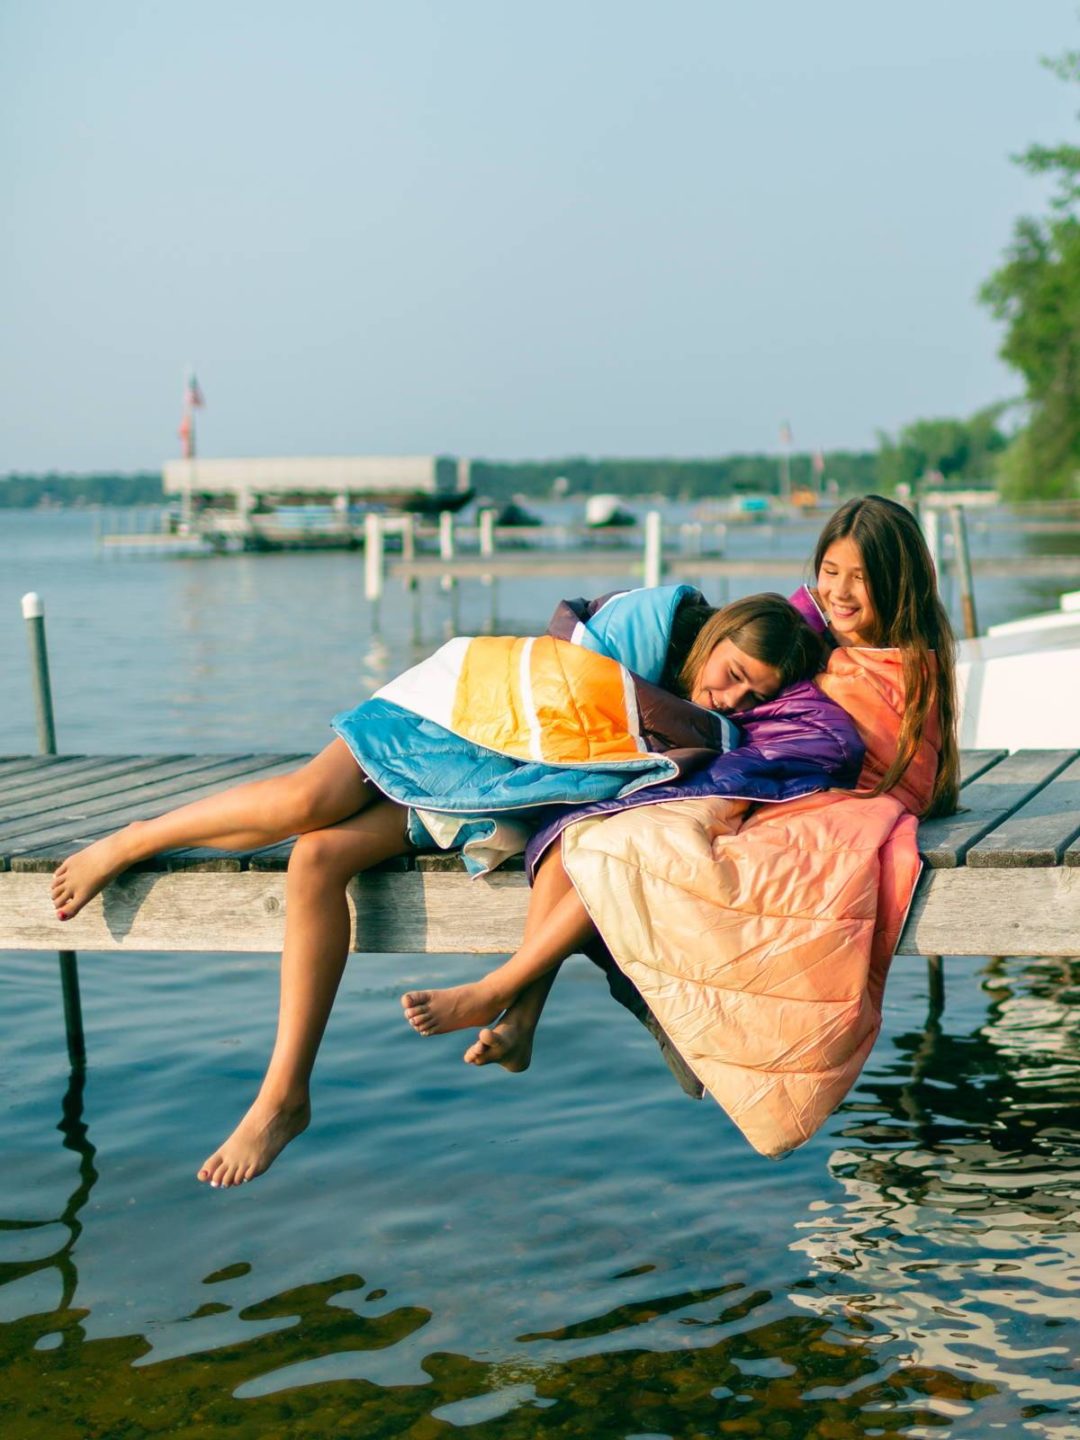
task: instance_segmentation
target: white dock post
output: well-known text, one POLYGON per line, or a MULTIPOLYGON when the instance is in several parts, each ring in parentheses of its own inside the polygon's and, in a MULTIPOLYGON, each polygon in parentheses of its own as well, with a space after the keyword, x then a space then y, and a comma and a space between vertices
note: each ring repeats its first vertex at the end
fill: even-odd
POLYGON ((246 539, 254 533, 255 528, 252 517, 256 506, 256 498, 250 486, 243 485, 237 490, 236 501, 236 508, 241 538, 246 539))
MULTIPOLYGON (((407 565, 411 565, 415 559, 416 551, 416 536, 417 522, 415 513, 409 512, 404 516, 402 532, 402 560, 407 565)), ((414 575, 410 575, 406 582, 406 588, 411 592, 416 593, 419 587, 419 579, 414 575)))
MULTIPOLYGON (((714 526, 714 533, 717 543, 716 554, 722 558, 726 555, 728 540, 728 527, 726 523, 720 522, 714 526)), ((728 603, 729 593, 729 581, 726 575, 719 579, 717 587, 718 597, 718 603, 722 605, 728 603)))
POLYGON ((22 614, 27 623, 39 749, 39 753, 50 756, 57 754, 45 631, 44 604, 37 592, 29 592, 22 597, 22 614))
MULTIPOLYGON (((495 546, 494 524, 495 512, 492 508, 483 508, 479 514, 479 549, 481 556, 489 557, 494 554, 495 546)), ((486 587, 491 587, 493 583, 493 576, 489 573, 481 575, 481 583, 486 587)))
POLYGON ((662 523, 661 512, 652 510, 647 513, 645 521, 645 545, 643 575, 644 586, 649 589, 661 586, 663 578, 662 523))
POLYGON ((960 588, 961 608, 966 638, 975 638, 978 633, 970 558, 963 508, 958 505, 950 506, 950 520, 953 537, 956 567, 960 588))
POLYGON ((374 512, 368 512, 364 518, 365 554, 364 560, 365 570, 365 599, 376 603, 382 596, 384 581, 384 536, 382 516, 374 512))
POLYGON ((703 526, 700 522, 692 521, 682 523, 680 528, 683 554, 688 558, 699 558, 702 553, 703 526))
POLYGON ((940 591, 943 578, 941 556, 940 511, 924 505, 921 510, 921 519, 924 536, 938 582, 938 587, 940 591))
MULTIPOLYGON (((439 512, 439 557, 445 561, 450 561, 454 559, 455 549, 454 515, 452 511, 444 510, 439 512)), ((454 580, 452 575, 446 574, 442 577, 442 588, 447 591, 453 588, 454 580)))
MULTIPOLYGON (((55 730, 48 665, 43 602, 37 592, 29 592, 22 597, 22 614, 27 623, 33 676, 39 747, 40 754, 51 756, 56 754, 55 730)), ((58 951, 69 1063, 76 1071, 85 1065, 86 1051, 76 953, 72 951, 58 951)))
POLYGON ((494 524, 495 512, 492 508, 485 508, 480 512, 479 521, 479 546, 481 555, 489 556, 494 554, 495 546, 494 524))

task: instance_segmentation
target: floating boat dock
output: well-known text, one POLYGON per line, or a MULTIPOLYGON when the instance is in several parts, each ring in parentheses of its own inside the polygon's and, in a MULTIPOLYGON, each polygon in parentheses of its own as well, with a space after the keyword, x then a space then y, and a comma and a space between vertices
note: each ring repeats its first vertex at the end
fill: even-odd
MULTIPOLYGON (((17 950, 273 952, 282 946, 286 869, 292 841, 246 854, 194 849, 169 852, 126 873, 68 923, 56 922, 49 899, 50 872, 73 851, 137 818, 145 818, 235 784, 283 773, 306 761, 306 754, 15 757, 0 759, 0 947, 17 950)), ((919 827, 925 867, 898 950, 902 955, 987 955, 1070 956, 1080 953, 1080 750, 964 751, 960 813, 919 827)), ((394 861, 357 878, 350 888, 353 951, 364 953, 508 953, 520 939, 528 895, 520 861, 479 880, 468 880, 457 856, 434 855, 394 861)))

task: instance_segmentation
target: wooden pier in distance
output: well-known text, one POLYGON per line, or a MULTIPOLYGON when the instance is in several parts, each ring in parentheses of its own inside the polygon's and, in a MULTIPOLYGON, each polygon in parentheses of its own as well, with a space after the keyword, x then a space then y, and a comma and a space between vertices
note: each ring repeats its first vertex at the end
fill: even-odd
MULTIPOLYGON (((0 758, 0 947, 10 950, 274 952, 282 945, 286 869, 291 842, 246 854, 191 849, 168 853, 123 875, 70 922, 56 922, 49 899, 49 876, 56 865, 73 851, 135 818, 147 817, 235 784, 285 772, 309 758, 298 754, 16 757, 0 758)), ((1080 750, 964 752, 961 812, 919 828, 925 867, 899 947, 900 955, 984 955, 1065 956, 1080 954, 1080 750)), ((520 939, 528 890, 520 862, 471 881, 454 854, 395 860, 357 878, 350 887, 354 951, 366 953, 508 953, 520 939)))

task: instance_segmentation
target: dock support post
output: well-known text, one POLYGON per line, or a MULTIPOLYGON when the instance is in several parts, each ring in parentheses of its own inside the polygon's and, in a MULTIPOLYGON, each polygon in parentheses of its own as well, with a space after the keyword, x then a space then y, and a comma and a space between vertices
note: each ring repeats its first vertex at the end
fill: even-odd
POLYGON ((256 498, 250 486, 244 485, 239 488, 236 497, 236 507, 239 531, 242 541, 253 535, 255 527, 252 518, 256 503, 256 498))
MULTIPOLYGON (((479 514, 479 551, 481 556, 490 557, 494 554, 495 546, 494 527, 495 511, 489 508, 483 508, 479 514)), ((491 587, 493 583, 493 576, 489 573, 481 575, 481 582, 486 587, 491 587)))
POLYGON ((74 1071, 85 1067, 86 1053, 76 952, 60 951, 59 958, 66 1036, 69 1063, 74 1071))
POLYGON ((702 553, 702 543, 703 527, 700 522, 692 521, 684 523, 681 527, 682 551, 687 558, 699 558, 702 553))
POLYGON ((644 587, 649 588, 659 587, 663 582, 662 527, 661 513, 655 509, 647 513, 645 521, 645 545, 643 575, 644 587))
POLYGON ((930 1017, 936 1020, 944 1010, 945 1000, 945 993, 942 960, 940 955, 927 956, 928 970, 928 988, 930 1017))
POLYGON ((368 601, 376 602, 382 597, 384 581, 384 535, 382 517, 378 513, 368 512, 364 518, 365 552, 364 560, 365 588, 365 596, 368 601))
MULTIPOLYGON (((37 592, 29 592, 22 598, 22 613, 27 622, 35 698, 39 753, 49 756, 57 754, 45 631, 44 604, 37 592)), ((60 951, 59 957, 67 1046, 70 1063, 73 1069, 82 1069, 85 1065, 86 1054, 76 954, 71 951, 60 951)))
POLYGON ((923 533, 937 579, 939 592, 943 581, 941 557, 940 512, 925 505, 921 507, 920 516, 923 533))
MULTIPOLYGON (((443 510, 439 512, 439 553, 442 560, 452 562, 455 555, 455 539, 454 516, 453 511, 443 510)), ((441 583, 444 590, 452 590, 454 586, 454 579, 450 574, 444 574, 441 583)))
MULTIPOLYGON (((411 565, 415 559, 416 551, 416 531, 417 525, 415 513, 409 512, 404 517, 402 533, 402 558, 406 565, 411 565)), ((419 582, 415 575, 410 575, 407 580, 406 586, 409 591, 414 593, 418 590, 419 582)))
MULTIPOLYGON (((728 540, 728 526, 722 522, 718 522, 714 527, 714 532, 716 543, 715 553, 722 558, 726 555, 728 540)), ((718 603, 722 605, 728 603, 729 593, 729 581, 726 575, 719 579, 717 585, 718 603)))
POLYGON ((966 526, 962 506, 950 506, 950 520, 954 542, 955 557, 960 589, 961 608, 965 637, 971 639, 976 637, 978 632, 970 558, 966 526))
POLYGON ((26 621, 33 683, 39 752, 44 755, 56 755, 56 741, 48 663, 43 602, 37 592, 30 592, 22 597, 22 613, 26 621))
POLYGON ((702 553, 703 543, 703 527, 700 522, 692 521, 683 523, 680 528, 682 555, 687 560, 699 559, 702 553))

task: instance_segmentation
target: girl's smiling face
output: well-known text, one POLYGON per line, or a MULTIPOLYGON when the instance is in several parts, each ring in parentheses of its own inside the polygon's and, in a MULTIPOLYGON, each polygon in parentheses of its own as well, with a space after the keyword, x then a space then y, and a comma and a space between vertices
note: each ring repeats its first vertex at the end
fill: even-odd
POLYGON ((842 538, 833 542, 825 552, 817 578, 817 591, 834 637, 841 646, 874 646, 878 622, 866 581, 861 552, 851 538, 842 538))
POLYGON ((781 687, 781 675, 775 668, 746 654, 728 636, 715 645, 695 679, 690 699, 695 703, 723 714, 728 714, 747 709, 774 698, 781 687))

